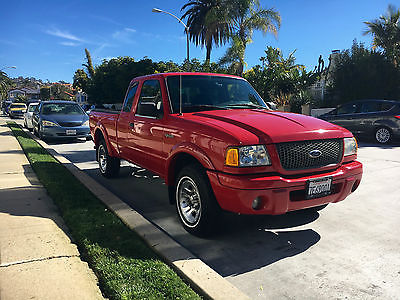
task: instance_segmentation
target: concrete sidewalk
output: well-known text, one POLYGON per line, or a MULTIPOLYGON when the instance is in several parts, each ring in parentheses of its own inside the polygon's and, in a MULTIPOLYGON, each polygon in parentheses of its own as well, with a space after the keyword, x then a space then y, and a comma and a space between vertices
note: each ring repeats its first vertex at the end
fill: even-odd
POLYGON ((3 119, 0 117, 0 300, 15 299, 104 299, 97 285, 97 279, 86 263, 81 260, 76 246, 67 235, 65 226, 55 206, 38 180, 20 146, 3 119))

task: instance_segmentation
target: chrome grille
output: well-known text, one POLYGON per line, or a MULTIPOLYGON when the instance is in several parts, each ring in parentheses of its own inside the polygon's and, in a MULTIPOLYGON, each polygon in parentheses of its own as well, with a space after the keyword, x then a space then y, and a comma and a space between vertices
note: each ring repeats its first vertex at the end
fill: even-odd
POLYGON ((325 140, 319 140, 303 141, 282 143, 276 144, 277 149, 282 167, 287 170, 296 170, 316 168, 338 164, 342 158, 343 152, 343 141, 340 139, 327 139, 325 140), (320 156, 314 158, 309 153, 315 150, 322 152, 320 156))

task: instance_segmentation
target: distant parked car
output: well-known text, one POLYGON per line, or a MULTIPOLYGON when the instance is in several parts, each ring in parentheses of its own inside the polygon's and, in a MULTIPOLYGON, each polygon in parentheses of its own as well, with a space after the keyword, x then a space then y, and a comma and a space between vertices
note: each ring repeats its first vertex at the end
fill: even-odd
POLYGON ((52 138, 83 138, 90 139, 89 121, 89 117, 77 103, 70 101, 53 100, 51 101, 43 101, 37 106, 33 114, 32 120, 33 130, 41 139, 52 138))
POLYGON ((396 138, 400 138, 400 101, 378 100, 360 100, 345 104, 323 115, 319 116, 319 118, 343 127, 349 130, 354 134, 359 136, 372 137, 379 143, 385 144, 396 138))
POLYGON ((22 103, 12 103, 8 108, 7 112, 11 119, 12 118, 21 117, 26 112, 27 108, 26 104, 22 103))
POLYGON ((32 120, 33 113, 36 108, 39 104, 40 103, 30 103, 27 110, 24 114, 24 127, 30 130, 33 129, 32 120))

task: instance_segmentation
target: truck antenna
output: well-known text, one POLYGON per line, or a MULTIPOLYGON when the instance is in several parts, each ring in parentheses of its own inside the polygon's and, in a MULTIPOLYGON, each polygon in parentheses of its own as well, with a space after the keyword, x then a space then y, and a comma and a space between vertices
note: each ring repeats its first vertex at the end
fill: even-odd
POLYGON ((179 78, 179 102, 180 100, 179 107, 179 116, 180 116, 184 115, 182 113, 182 76, 180 73, 179 78))

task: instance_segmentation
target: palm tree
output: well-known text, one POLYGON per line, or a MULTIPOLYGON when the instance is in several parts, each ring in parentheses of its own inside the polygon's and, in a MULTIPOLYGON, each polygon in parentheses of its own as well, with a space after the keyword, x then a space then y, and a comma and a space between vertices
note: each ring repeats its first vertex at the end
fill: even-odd
POLYGON ((371 34, 373 37, 373 49, 382 48, 386 57, 393 62, 395 66, 399 66, 400 62, 400 9, 396 9, 393 5, 389 5, 387 11, 386 15, 381 15, 379 18, 369 22, 364 22, 368 28, 364 33, 364 35, 371 34))
POLYGON ((226 43, 229 39, 229 35, 231 31, 229 23, 227 21, 227 12, 225 2, 224 0, 193 0, 184 5, 181 9, 181 11, 186 10, 182 16, 181 19, 187 18, 188 33, 191 40, 198 46, 206 47, 206 61, 210 61, 211 52, 213 45, 218 46, 226 43))
MULTIPOLYGON (((231 48, 236 48, 235 52, 239 55, 234 63, 239 64, 236 69, 238 75, 242 75, 245 63, 244 62, 245 51, 248 44, 252 42, 252 37, 254 30, 258 30, 262 31, 264 35, 268 33, 272 33, 276 36, 281 23, 281 18, 279 13, 273 9, 266 9, 262 8, 258 0, 239 0, 235 1, 226 1, 227 8, 230 14, 229 20, 233 29, 232 44, 231 48)), ((230 53, 233 49, 228 49, 226 53, 220 62, 228 62, 229 60, 230 53)))

